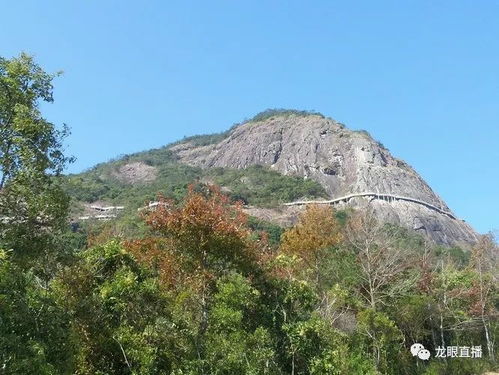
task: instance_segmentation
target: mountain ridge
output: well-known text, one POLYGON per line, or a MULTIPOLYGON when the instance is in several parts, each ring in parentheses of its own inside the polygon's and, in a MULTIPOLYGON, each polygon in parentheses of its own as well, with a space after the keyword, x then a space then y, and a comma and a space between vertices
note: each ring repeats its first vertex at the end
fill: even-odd
MULTIPOLYGON (((271 204, 280 206, 301 200, 340 200, 331 204, 340 209, 349 207, 360 208, 370 204, 380 220, 405 227, 430 239, 437 244, 468 247, 476 241, 477 233, 466 223, 457 219, 452 211, 410 165, 392 155, 382 144, 371 137, 368 132, 351 130, 343 124, 316 112, 277 109, 261 112, 254 117, 221 133, 188 137, 161 148, 124 156, 116 162, 99 165, 105 172, 100 174, 95 168, 87 172, 96 174, 94 181, 115 181, 122 190, 150 191, 147 199, 153 199, 153 189, 163 187, 159 182, 169 183, 172 179, 184 186, 189 179, 202 181, 207 179, 224 186, 235 198, 239 198, 251 205, 271 204), (251 189, 260 189, 258 200, 247 198, 256 194, 251 189), (323 192, 316 186, 306 185, 307 181, 319 184, 323 192), (273 187, 273 181, 279 176, 281 182, 273 187), (113 166, 109 170, 105 171, 106 166, 113 166), (254 170, 259 166, 265 169, 254 170), (273 194, 280 198, 273 199, 273 194)), ((292 223, 296 218, 297 210, 277 210, 282 222, 292 223), (293 217, 285 218, 288 211, 293 217)), ((103 195, 96 193, 94 199, 102 199, 103 195)), ((270 211, 268 206, 265 215, 267 220, 270 211)), ((179 195, 179 186, 172 189, 179 195)))

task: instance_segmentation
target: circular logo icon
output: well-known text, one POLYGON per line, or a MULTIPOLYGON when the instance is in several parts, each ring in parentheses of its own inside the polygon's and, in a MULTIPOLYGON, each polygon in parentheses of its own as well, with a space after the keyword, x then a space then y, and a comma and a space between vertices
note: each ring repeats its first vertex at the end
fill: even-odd
POLYGON ((430 352, 426 349, 425 349, 423 345, 419 343, 416 343, 412 345, 410 349, 412 355, 415 356, 416 356, 422 360, 428 360, 430 357, 430 352))

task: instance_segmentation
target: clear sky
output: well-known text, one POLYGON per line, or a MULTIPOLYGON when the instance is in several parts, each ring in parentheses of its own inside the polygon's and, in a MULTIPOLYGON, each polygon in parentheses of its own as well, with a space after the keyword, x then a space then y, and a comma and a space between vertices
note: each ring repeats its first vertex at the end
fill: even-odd
POLYGON ((63 70, 65 74, 55 82, 55 104, 43 107, 46 117, 57 124, 66 123, 72 128, 67 150, 79 159, 69 170, 77 172, 118 155, 160 146, 188 135, 219 132, 264 109, 276 107, 317 110, 355 129, 366 129, 396 155, 411 164, 456 213, 482 233, 499 227, 499 1, 423 1, 185 1, 118 1, 16 0, 2 3, 2 21, 0 25, 0 56, 11 57, 23 50, 34 55, 47 71, 63 70))

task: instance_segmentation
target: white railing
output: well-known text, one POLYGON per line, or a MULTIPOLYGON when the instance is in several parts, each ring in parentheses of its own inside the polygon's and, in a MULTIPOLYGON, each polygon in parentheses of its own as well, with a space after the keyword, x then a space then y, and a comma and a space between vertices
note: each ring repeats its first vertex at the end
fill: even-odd
POLYGON ((422 205, 428 208, 438 212, 447 216, 453 219, 457 219, 451 212, 447 211, 442 208, 421 200, 414 198, 385 193, 379 193, 368 192, 364 193, 354 193, 341 197, 330 200, 310 201, 299 201, 287 203, 284 203, 285 206, 305 205, 314 204, 327 204, 331 205, 338 204, 343 202, 346 203, 350 200, 354 198, 361 197, 372 197, 376 199, 380 199, 388 201, 399 200, 406 201, 422 205))

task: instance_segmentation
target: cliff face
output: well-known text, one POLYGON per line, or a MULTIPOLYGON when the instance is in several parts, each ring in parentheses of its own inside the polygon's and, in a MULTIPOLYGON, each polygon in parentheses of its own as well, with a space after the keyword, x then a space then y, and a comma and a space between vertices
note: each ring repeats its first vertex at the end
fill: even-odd
POLYGON ((346 196, 355 193, 375 193, 381 196, 357 197, 337 203, 341 206, 345 205, 358 206, 370 203, 381 220, 401 225, 419 232, 439 244, 452 245, 468 245, 476 242, 476 234, 470 226, 461 220, 454 218, 450 210, 442 200, 411 167, 404 162, 392 156, 390 152, 364 132, 357 132, 346 129, 343 125, 318 115, 301 116, 289 115, 287 116, 275 116, 259 122, 249 122, 237 127, 224 139, 217 143, 204 146, 196 146, 188 142, 175 145, 171 149, 178 157, 180 162, 204 168, 220 167, 235 168, 243 168, 257 164, 267 166, 285 175, 294 175, 312 179, 320 183, 326 190, 332 199, 346 196), (390 196, 410 198, 409 200, 389 198, 390 196), (411 201, 411 199, 427 203, 428 205, 421 204, 411 201), (436 206, 441 211, 430 208, 436 206), (449 212, 449 216, 442 212, 449 212))

